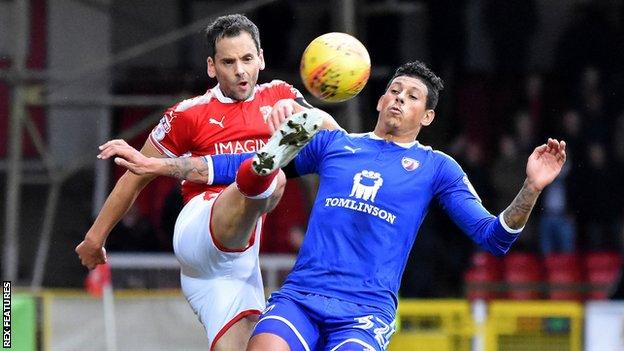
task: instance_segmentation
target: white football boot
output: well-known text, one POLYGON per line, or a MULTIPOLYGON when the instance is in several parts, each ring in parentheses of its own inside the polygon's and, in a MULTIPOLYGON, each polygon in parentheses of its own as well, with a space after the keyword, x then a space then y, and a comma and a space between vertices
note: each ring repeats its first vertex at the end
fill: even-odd
POLYGON ((252 165, 256 173, 260 175, 266 175, 288 164, 297 154, 312 138, 320 129, 323 121, 323 113, 317 109, 308 109, 292 115, 280 125, 279 129, 274 133, 265 146, 260 149, 253 158, 252 165))

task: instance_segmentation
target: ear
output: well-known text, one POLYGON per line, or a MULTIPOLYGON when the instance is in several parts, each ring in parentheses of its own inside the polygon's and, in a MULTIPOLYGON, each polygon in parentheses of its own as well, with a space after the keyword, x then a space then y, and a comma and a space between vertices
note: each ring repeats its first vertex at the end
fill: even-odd
POLYGON ((426 110, 425 115, 421 121, 421 125, 424 126, 429 126, 433 121, 435 117, 435 111, 432 109, 428 109, 430 110, 426 110))
POLYGON ((378 99, 378 100, 377 104, 376 109, 377 112, 381 112, 381 107, 383 95, 378 99))
POLYGON ((216 72, 215 63, 212 57, 209 56, 207 59, 207 73, 210 78, 215 78, 216 76, 216 72))
POLYGON ((265 67, 265 61, 263 55, 263 51, 261 48, 259 51, 260 68, 260 70, 263 70, 265 67))

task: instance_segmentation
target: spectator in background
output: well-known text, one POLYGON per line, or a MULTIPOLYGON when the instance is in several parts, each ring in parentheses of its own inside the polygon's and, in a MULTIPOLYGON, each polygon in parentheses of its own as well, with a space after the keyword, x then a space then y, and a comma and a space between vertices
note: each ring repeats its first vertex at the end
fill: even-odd
POLYGON ((583 115, 584 125, 583 132, 586 139, 599 141, 603 143, 607 143, 609 138, 609 133, 611 125, 611 121, 608 117, 608 108, 605 104, 603 89, 602 73, 596 67, 588 66, 583 71, 579 85, 579 89, 581 93, 580 106, 583 115))
POLYGON ((585 230, 587 236, 586 241, 586 247, 591 250, 608 250, 620 246, 615 229, 616 225, 617 209, 621 200, 615 197, 614 188, 615 181, 613 171, 613 167, 608 163, 606 145, 599 141, 593 141, 588 144, 587 153, 587 164, 582 169, 582 176, 584 181, 584 185, 580 194, 583 204, 583 211, 578 212, 581 217, 579 218, 585 230))
POLYGON ((547 102, 544 93, 544 79, 541 73, 536 72, 532 72, 525 78, 524 93, 522 97, 522 102, 529 116, 531 123, 534 127, 534 133, 537 138, 542 138, 545 126, 548 116, 546 116, 547 102))
POLYGON ((573 219, 568 212, 568 197, 567 193, 566 180, 570 172, 570 164, 566 163, 556 181, 553 182, 550 187, 544 190, 541 202, 543 210, 540 218, 538 231, 541 250, 543 255, 545 256, 551 253, 571 253, 575 251, 576 229, 576 225, 573 219))
MULTIPOLYGON (((524 156, 519 153, 517 140, 513 136, 506 134, 499 139, 499 154, 494 161, 490 170, 490 178, 492 182, 493 198, 493 212, 502 211, 506 208, 507 204, 516 194, 515 189, 523 183, 524 179, 522 175, 525 169, 524 156)), ((533 249, 533 245, 535 230, 527 223, 528 227, 524 229, 524 235, 520 237, 516 245, 522 250, 533 249)))
POLYGON ((585 141, 582 134, 582 123, 580 113, 575 109, 567 109, 561 117, 560 124, 560 128, 557 134, 561 133, 561 137, 567 142, 568 157, 571 171, 566 176, 566 194, 568 212, 577 219, 578 215, 583 209, 585 205, 581 194, 581 190, 584 186, 584 180, 582 174, 582 168, 585 164, 585 141))
POLYGON ((520 156, 523 157, 530 154, 533 148, 536 143, 536 139, 535 126, 528 111, 523 109, 518 111, 517 111, 514 117, 515 138, 520 156))
POLYGON ((456 160, 462 164, 463 168, 484 204, 488 204, 492 197, 493 192, 491 184, 490 175, 487 171, 485 156, 482 146, 477 142, 468 140, 466 135, 462 134, 455 139, 451 144, 449 150, 450 154, 454 156, 456 160))
POLYGON ((499 142, 499 154, 492 164, 490 178, 492 181, 493 190, 495 195, 493 212, 501 211, 505 209, 510 199, 514 197, 516 193, 515 189, 525 180, 522 176, 525 166, 524 160, 519 153, 516 140, 512 136, 507 134, 502 136, 499 142))
POLYGON ((576 109, 570 108, 563 113, 561 117, 560 129, 559 129, 566 141, 568 153, 574 154, 577 158, 575 163, 577 166, 582 163, 580 156, 585 148, 582 132, 582 122, 580 112, 576 109))
MULTIPOLYGON (((540 248, 543 255, 547 255, 551 253, 570 253, 575 251, 578 233, 577 218, 578 213, 585 210, 586 204, 579 191, 587 186, 580 170, 583 165, 584 142, 586 137, 579 111, 575 109, 567 109, 560 117, 555 119, 557 121, 554 127, 555 134, 566 140, 568 147, 568 161, 563 168, 557 181, 553 183, 551 188, 545 190, 539 203, 543 209, 539 222, 538 231, 540 248)), ((592 72, 588 72, 587 77, 581 85, 588 92, 597 91, 597 76, 592 72)))

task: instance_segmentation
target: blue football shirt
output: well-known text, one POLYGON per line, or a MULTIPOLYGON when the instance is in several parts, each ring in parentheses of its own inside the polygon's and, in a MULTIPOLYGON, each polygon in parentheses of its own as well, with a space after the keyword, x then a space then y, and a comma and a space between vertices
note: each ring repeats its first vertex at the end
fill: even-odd
MULTIPOLYGON (((492 215, 485 209, 462 169, 450 156, 417 143, 399 144, 383 140, 372 134, 348 134, 342 130, 328 131, 322 130, 301 151, 294 160, 297 172, 301 175, 316 173, 320 176, 319 188, 312 210, 304 240, 294 267, 279 292, 288 295, 289 291, 319 294, 379 308, 394 315, 397 304, 397 295, 401 279, 411 248, 431 202, 436 200, 454 222, 474 241, 485 249, 497 255, 505 254, 521 231, 508 228, 500 218, 492 215)), ((213 158, 215 179, 220 179, 218 174, 227 174, 225 181, 230 180, 239 162, 225 163, 213 158)), ((235 156, 237 161, 249 156, 235 156)))

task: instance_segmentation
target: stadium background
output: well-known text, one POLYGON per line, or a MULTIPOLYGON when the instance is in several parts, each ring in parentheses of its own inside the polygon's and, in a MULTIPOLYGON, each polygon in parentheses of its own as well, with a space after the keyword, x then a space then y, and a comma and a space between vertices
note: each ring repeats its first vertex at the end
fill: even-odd
MULTIPOLYGON (((586 1, 556 0, 516 1, 490 0, 374 1, 224 1, 0 0, 0 149, 2 276, 13 283, 14 291, 35 296, 34 304, 26 303, 36 316, 35 347, 75 350, 85 339, 62 333, 86 322, 71 306, 90 306, 97 315, 100 301, 87 298, 80 293, 86 273, 73 252, 121 170, 95 159, 98 144, 112 137, 123 137, 139 148, 164 108, 183 98, 200 94, 215 83, 206 78, 202 27, 217 15, 244 11, 259 26, 267 67, 260 75, 261 83, 274 78, 286 80, 305 92, 297 73, 300 55, 310 39, 328 31, 345 31, 357 36, 369 50, 372 61, 372 78, 358 98, 339 105, 323 105, 308 95, 309 101, 330 111, 351 132, 370 130, 376 121, 375 104, 395 66, 417 58, 428 63, 446 82, 434 124, 421 133, 420 141, 451 154, 460 161, 486 205, 494 213, 501 211, 519 188, 527 153, 547 135, 565 139, 569 146, 569 169, 554 192, 545 192, 521 239, 506 258, 497 260, 480 253, 437 208, 433 208, 418 237, 403 280, 401 295, 421 303, 433 299, 454 299, 411 321, 406 317, 404 336, 413 328, 406 350, 417 350, 419 345, 452 350, 499 346, 501 350, 576 349, 582 336, 586 345, 601 345, 591 338, 589 311, 609 311, 609 328, 598 331, 612 330, 619 335, 624 316, 620 305, 592 305, 594 299, 605 299, 617 289, 623 229, 624 121, 624 4, 620 0, 586 1), (483 314, 471 314, 470 302, 502 298, 510 301, 539 299, 572 301, 567 306, 533 304, 519 309, 529 315, 497 317, 497 311, 514 311, 511 307, 488 303, 483 314), (543 239, 554 233, 568 234, 566 244, 547 248, 543 239), (513 333, 527 337, 502 344, 513 333), (62 337, 45 341, 58 331, 62 337)), ((171 229, 180 205, 175 180, 161 179, 153 183, 113 234, 107 248, 120 254, 112 276, 116 289, 148 289, 119 296, 117 310, 117 329, 127 330, 123 323, 148 333, 134 339, 169 340, 170 326, 188 324, 199 327, 177 295, 177 272, 169 254, 171 229), (160 329, 136 317, 153 310, 154 299, 164 299, 176 306, 165 310, 160 329), (180 308, 180 322, 166 324, 180 308)), ((264 248, 269 290, 280 282, 305 225, 309 184, 292 183, 266 237, 264 248)), ((140 349, 145 346, 119 342, 118 349, 140 349)), ((406 314, 428 310, 424 304, 406 314)), ((620 335, 613 342, 624 348, 620 335)))

